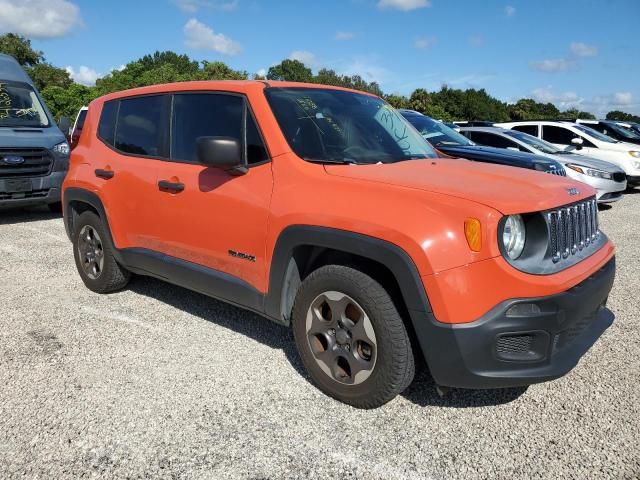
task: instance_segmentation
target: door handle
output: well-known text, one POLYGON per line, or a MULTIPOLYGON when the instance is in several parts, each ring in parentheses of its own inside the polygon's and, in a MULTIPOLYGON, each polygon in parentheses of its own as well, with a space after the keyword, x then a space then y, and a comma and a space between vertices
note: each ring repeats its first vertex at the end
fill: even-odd
POLYGON ((183 183, 177 182, 172 182, 165 180, 160 180, 158 183, 160 190, 167 191, 174 193, 177 193, 183 191, 185 187, 183 183))
POLYGON ((115 172, 111 170, 100 169, 96 169, 94 173, 95 173, 95 176, 100 178, 107 179, 107 180, 113 178, 115 174, 115 172))

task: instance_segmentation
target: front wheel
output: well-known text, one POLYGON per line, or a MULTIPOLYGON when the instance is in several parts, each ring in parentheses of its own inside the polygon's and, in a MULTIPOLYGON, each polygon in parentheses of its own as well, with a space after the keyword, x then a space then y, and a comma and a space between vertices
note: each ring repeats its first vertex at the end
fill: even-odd
POLYGON ((323 392, 343 402, 359 408, 375 408, 390 401, 411 383, 415 371, 414 358, 409 337, 404 324, 390 296, 379 283, 367 275, 353 268, 335 265, 320 268, 309 275, 302 284, 296 297, 293 312, 293 328, 296 344, 302 360, 313 381, 323 392))

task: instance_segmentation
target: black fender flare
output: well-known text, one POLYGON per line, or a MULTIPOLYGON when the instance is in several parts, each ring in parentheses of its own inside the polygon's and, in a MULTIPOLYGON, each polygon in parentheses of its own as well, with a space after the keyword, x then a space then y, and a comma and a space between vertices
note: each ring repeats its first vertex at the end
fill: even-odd
POLYGON ((64 190, 63 195, 63 217, 66 234, 72 241, 73 229, 73 209, 70 205, 74 202, 84 203, 90 206, 95 210, 104 222, 112 245, 114 245, 110 227, 104 206, 102 201, 96 193, 82 188, 72 187, 64 190))
POLYGON ((283 230, 276 241, 272 258, 269 281, 269 291, 265 300, 265 313, 270 317, 282 323, 287 323, 283 310, 284 301, 283 292, 287 278, 287 272, 295 248, 301 246, 323 247, 367 258, 383 265, 391 271, 399 286, 406 306, 409 311, 428 313, 432 310, 417 267, 410 256, 400 247, 385 240, 354 232, 326 227, 302 225, 292 225, 283 230))

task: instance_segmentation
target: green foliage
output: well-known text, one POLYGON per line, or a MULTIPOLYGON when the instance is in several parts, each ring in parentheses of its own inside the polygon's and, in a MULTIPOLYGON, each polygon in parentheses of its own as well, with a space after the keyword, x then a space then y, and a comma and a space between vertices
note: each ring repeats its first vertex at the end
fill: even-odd
MULTIPOLYGON (((63 115, 74 117, 80 107, 87 104, 96 97, 109 93, 148 85, 195 80, 244 80, 249 78, 248 72, 233 69, 223 62, 196 61, 186 55, 168 51, 157 51, 129 63, 121 70, 115 70, 97 80, 95 87, 87 87, 73 83, 67 72, 46 62, 42 53, 32 48, 29 40, 19 35, 10 33, 0 36, 0 50, 13 56, 24 66, 38 88, 43 94, 52 113, 57 117, 63 115)), ((431 92, 419 87, 408 97, 394 94, 384 95, 377 82, 369 82, 358 75, 342 75, 331 69, 323 68, 314 75, 311 69, 298 60, 287 59, 268 69, 266 79, 325 84, 368 92, 381 96, 394 107, 413 109, 440 120, 490 120, 497 121, 570 118, 596 118, 590 113, 572 109, 562 112, 551 103, 541 103, 529 98, 520 99, 514 104, 509 105, 491 96, 483 89, 452 89, 445 85, 440 90, 431 92)), ((633 121, 640 121, 640 117, 619 111, 611 111, 606 118, 633 121)), ((254 79, 261 80, 266 78, 255 74, 254 79)))
POLYGON ((42 90, 49 86, 69 87, 73 83, 67 71, 63 69, 54 66, 49 63, 44 62, 28 67, 24 67, 26 72, 31 78, 38 89, 38 90, 42 90))
POLYGON ((303 63, 297 60, 285 59, 280 64, 270 67, 267 74, 267 79, 272 80, 279 80, 297 82, 312 82, 313 78, 312 70, 304 65, 303 63))
POLYGON ((15 58, 20 65, 25 66, 32 66, 37 64, 44 60, 43 52, 32 49, 30 40, 20 35, 8 33, 7 34, 0 36, 0 53, 5 53, 15 58))
POLYGON ((67 87, 57 86, 49 86, 42 90, 41 93, 49 109, 57 120, 63 115, 73 120, 81 107, 86 105, 95 98, 97 97, 97 92, 95 88, 73 83, 67 87))
POLYGON ((606 119, 610 120, 625 121, 632 122, 636 122, 640 123, 640 116, 635 115, 624 112, 617 110, 607 112, 606 119))

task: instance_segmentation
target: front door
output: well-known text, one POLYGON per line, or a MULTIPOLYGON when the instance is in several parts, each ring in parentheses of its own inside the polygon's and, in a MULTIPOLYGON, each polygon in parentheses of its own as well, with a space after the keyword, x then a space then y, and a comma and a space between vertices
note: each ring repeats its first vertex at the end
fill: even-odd
POLYGON ((266 291, 265 249, 273 179, 271 167, 263 141, 244 97, 240 95, 220 93, 199 93, 178 93, 173 96, 170 161, 163 162, 158 166, 157 220, 159 228, 160 250, 167 255, 240 278, 262 292, 266 291), (196 139, 203 136, 233 137, 241 141, 249 169, 243 175, 201 165, 197 161, 196 139))

